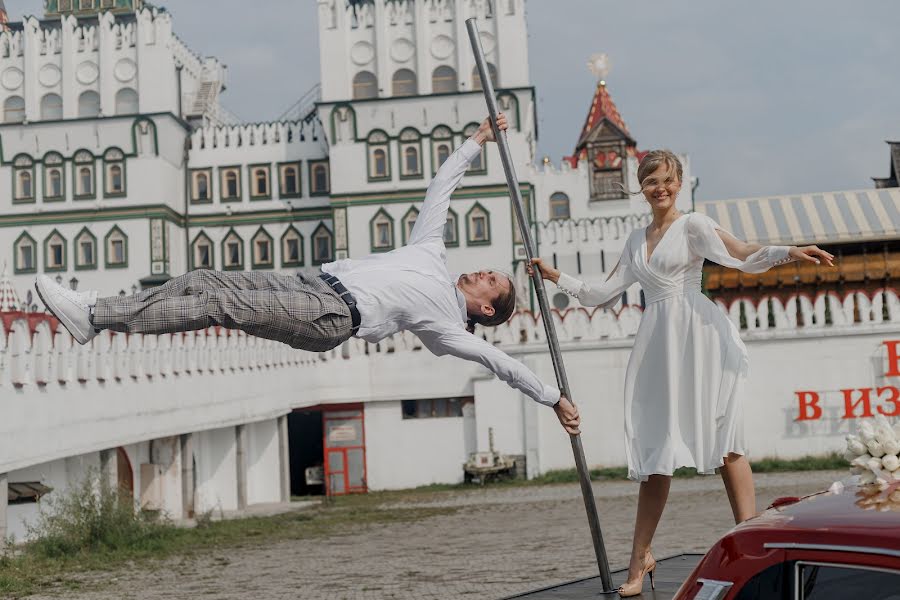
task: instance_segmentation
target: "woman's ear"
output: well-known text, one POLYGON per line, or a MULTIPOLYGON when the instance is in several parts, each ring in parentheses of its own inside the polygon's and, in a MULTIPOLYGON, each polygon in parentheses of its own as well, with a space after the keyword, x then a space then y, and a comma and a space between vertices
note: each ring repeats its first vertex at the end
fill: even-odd
POLYGON ((493 306, 489 304, 481 305, 481 310, 482 314, 486 317, 491 317, 495 314, 495 310, 493 306))

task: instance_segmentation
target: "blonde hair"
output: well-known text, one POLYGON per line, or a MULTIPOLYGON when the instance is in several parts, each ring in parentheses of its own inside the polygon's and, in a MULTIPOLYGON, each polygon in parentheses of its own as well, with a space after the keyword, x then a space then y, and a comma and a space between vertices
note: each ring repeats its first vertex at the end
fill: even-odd
POLYGON ((683 168, 681 163, 677 156, 669 150, 663 149, 649 151, 641 161, 638 168, 637 177, 640 188, 635 192, 623 187, 624 191, 630 195, 636 195, 642 193, 645 187, 646 180, 661 166, 667 167, 667 176, 675 175, 679 181, 683 181, 683 168))

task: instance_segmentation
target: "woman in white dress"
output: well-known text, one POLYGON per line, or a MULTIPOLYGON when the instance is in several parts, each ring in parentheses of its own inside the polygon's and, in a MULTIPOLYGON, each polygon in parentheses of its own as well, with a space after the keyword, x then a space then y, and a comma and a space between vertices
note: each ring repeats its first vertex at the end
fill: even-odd
POLYGON ((654 214, 650 226, 631 232, 616 268, 605 282, 596 288, 558 271, 539 258, 532 259, 544 278, 554 282, 586 306, 614 305, 627 288, 638 281, 644 291, 646 303, 628 365, 625 384, 625 436, 629 478, 641 482, 628 581, 618 590, 621 596, 639 595, 645 573, 652 577, 655 562, 649 549, 667 498, 674 470, 685 465, 706 474, 721 472, 736 524, 755 515, 755 495, 742 424, 742 389, 748 368, 747 352, 735 326, 715 304, 701 293, 701 271, 705 259, 750 273, 761 273, 776 265, 796 260, 833 265, 833 256, 817 247, 760 246, 738 240, 704 214, 682 214, 674 204, 682 184, 682 167, 674 153, 656 150, 645 157, 637 171, 642 192, 654 214))

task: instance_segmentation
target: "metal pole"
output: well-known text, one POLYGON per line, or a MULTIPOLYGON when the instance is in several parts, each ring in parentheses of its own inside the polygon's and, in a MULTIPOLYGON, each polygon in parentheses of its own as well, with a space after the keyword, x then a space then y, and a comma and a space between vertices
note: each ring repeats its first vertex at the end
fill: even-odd
MULTIPOLYGON (((535 250, 524 210, 523 203, 505 132, 499 132, 496 123, 498 111, 493 85, 488 72, 475 18, 469 18, 466 24, 494 132, 505 173, 512 203, 515 211, 529 263, 535 254, 535 250)), ((581 441, 580 435, 569 435, 578 473, 583 497, 604 593, 614 593, 595 501, 581 441)), ((532 275, 532 282, 535 288, 545 330, 550 347, 550 353, 560 390, 571 401, 572 397, 555 329, 550 313, 542 277, 536 268, 532 275)))

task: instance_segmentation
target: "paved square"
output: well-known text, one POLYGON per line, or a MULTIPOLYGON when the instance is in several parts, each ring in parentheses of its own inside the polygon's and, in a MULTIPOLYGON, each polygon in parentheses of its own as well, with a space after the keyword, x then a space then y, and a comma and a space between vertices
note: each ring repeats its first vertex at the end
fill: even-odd
MULTIPOLYGON (((575 484, 554 486, 504 487, 403 496, 406 500, 382 506, 386 510, 428 507, 459 508, 453 513, 413 521, 368 525, 357 531, 344 531, 321 538, 285 541, 214 551, 210 555, 186 559, 170 559, 150 569, 89 577, 112 582, 101 591, 64 595, 70 600, 162 600, 203 598, 220 600, 275 599, 346 600, 391 599, 418 600, 455 598, 492 600, 597 573, 579 487, 575 484)), ((733 524, 722 482, 717 476, 675 480, 653 549, 659 557, 685 552, 703 552, 733 524)), ((638 485, 630 482, 602 482, 594 485, 606 544, 613 570, 627 565, 638 485)), ((762 509, 778 496, 801 495, 823 489, 848 474, 844 471, 756 475, 758 505, 762 509)))

